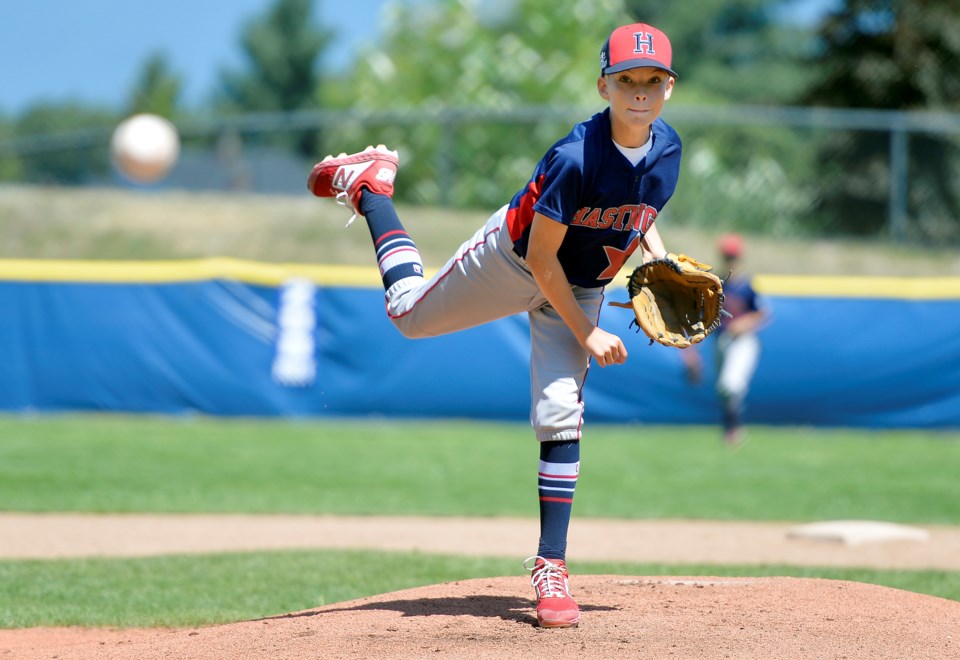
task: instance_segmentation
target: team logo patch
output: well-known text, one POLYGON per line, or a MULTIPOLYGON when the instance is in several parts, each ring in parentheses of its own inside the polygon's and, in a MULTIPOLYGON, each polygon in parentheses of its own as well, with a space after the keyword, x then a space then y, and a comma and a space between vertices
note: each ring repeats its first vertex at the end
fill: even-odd
POLYGON ((634 54, 655 55, 656 53, 654 49, 653 36, 651 33, 647 32, 634 32, 635 44, 634 54))

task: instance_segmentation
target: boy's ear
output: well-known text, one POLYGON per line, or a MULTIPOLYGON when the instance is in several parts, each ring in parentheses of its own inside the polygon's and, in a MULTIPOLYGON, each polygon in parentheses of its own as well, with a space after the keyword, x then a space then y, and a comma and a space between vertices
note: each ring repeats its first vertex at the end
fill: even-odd
POLYGON ((609 94, 607 88, 607 84, 605 76, 599 76, 597 82, 597 87, 599 95, 605 100, 609 100, 609 94))
POLYGON ((664 100, 669 100, 672 94, 672 91, 674 87, 675 82, 675 78, 670 76, 667 83, 664 96, 664 100))

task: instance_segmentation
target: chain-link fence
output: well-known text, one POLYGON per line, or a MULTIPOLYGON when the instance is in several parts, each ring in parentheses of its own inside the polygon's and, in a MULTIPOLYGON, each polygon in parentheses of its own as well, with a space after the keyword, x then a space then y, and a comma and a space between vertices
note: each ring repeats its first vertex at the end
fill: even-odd
MULTIPOLYGON (((883 237, 920 243, 960 245, 960 115, 788 107, 695 107, 668 104, 664 115, 684 140, 684 159, 678 191, 665 212, 677 223, 788 236, 821 234, 883 237)), ((253 115, 177 122, 183 143, 180 161, 159 188, 194 190, 241 190, 262 193, 305 194, 305 173, 324 153, 360 150, 368 144, 384 143, 402 153, 397 199, 420 205, 491 209, 502 205, 525 184, 537 160, 552 143, 597 109, 526 107, 501 111, 446 108, 403 112, 328 111, 253 115), (320 154, 300 155, 294 147, 309 132, 321 146, 320 154)), ((129 185, 109 167, 109 126, 55 134, 17 137, 0 141, 0 176, 7 180, 34 184, 129 185)))

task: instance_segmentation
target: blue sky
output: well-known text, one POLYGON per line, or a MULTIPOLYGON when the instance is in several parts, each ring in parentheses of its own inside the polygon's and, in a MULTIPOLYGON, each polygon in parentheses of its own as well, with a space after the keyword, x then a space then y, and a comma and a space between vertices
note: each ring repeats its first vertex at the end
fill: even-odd
MULTIPOLYGON (((214 89, 220 70, 241 66, 240 36, 245 23, 265 13, 275 0, 8 0, 3 8, 0 29, 0 114, 18 114, 35 102, 76 100, 118 108, 125 103, 145 60, 153 53, 162 52, 184 85, 182 101, 193 108, 205 102, 214 89)), ((380 15, 388 0, 316 0, 315 12, 321 24, 334 31, 334 40, 326 54, 325 66, 339 69, 362 43, 374 41, 379 32, 380 15)), ((796 0, 797 16, 802 19, 839 0, 796 0)), ((392 0, 407 3, 418 0, 392 0)))

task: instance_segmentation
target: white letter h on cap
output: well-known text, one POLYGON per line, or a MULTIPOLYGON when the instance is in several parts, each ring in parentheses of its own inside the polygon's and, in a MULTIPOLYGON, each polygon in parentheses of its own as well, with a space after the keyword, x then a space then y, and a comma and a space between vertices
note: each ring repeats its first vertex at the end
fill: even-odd
POLYGON ((636 46, 634 52, 640 54, 655 55, 655 52, 653 44, 653 35, 648 32, 636 32, 634 34, 636 46))

